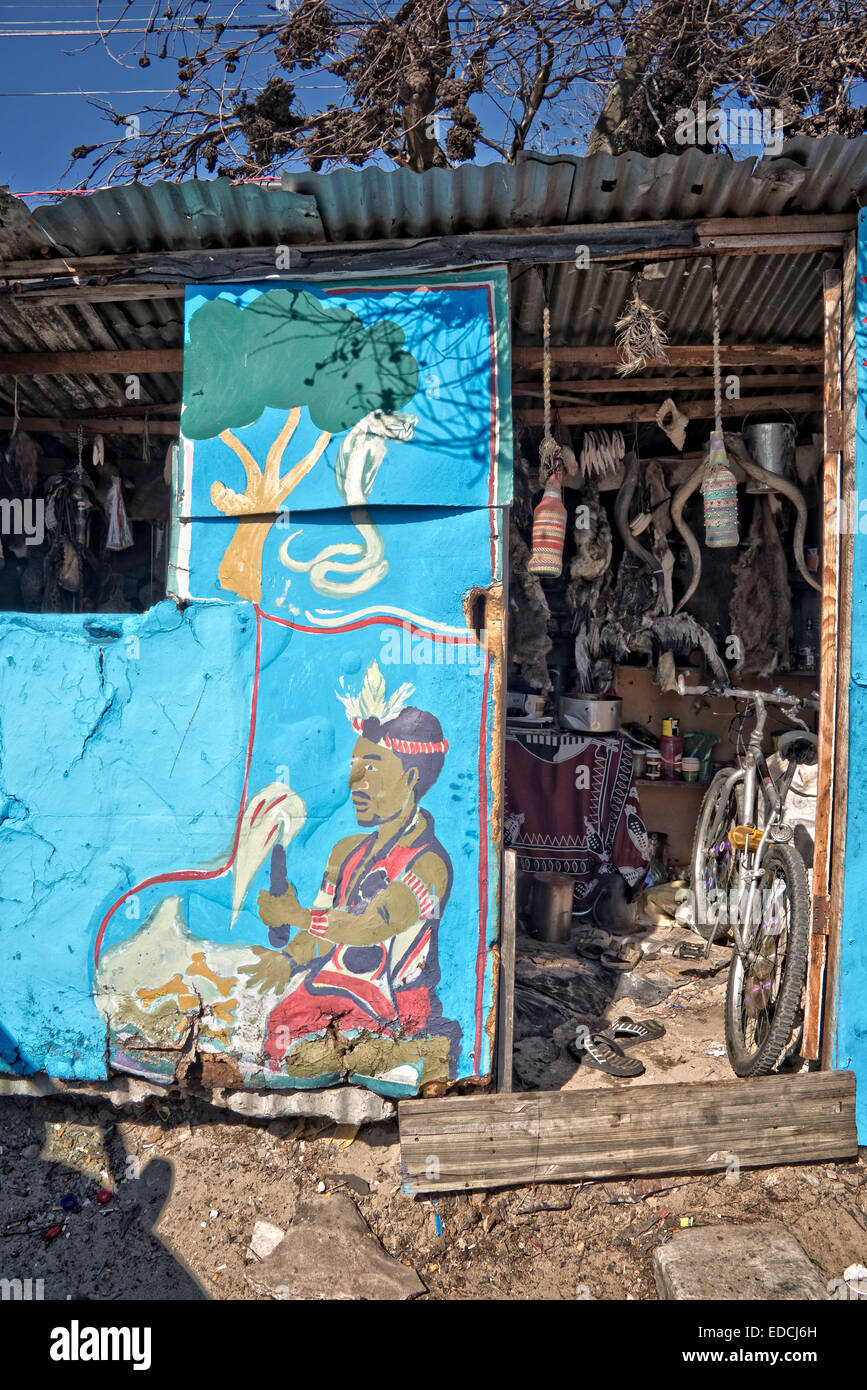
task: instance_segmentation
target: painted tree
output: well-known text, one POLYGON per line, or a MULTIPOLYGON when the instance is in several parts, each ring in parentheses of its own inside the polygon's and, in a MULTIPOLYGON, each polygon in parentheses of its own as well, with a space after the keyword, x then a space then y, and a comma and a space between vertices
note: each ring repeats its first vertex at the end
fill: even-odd
POLYGON ((418 389, 418 364, 404 348, 404 332, 396 322, 383 320, 366 327, 357 315, 342 306, 322 301, 306 290, 281 289, 265 292, 244 307, 220 297, 206 302, 191 315, 184 360, 184 403, 181 422, 183 436, 194 441, 217 437, 238 457, 246 473, 246 490, 240 494, 217 480, 211 485, 211 501, 222 514, 242 518, 220 564, 220 585, 255 603, 261 598, 262 548, 282 504, 323 453, 333 436, 350 429, 373 410, 396 411, 408 402, 418 389), (268 407, 287 413, 262 466, 233 431, 256 422, 268 407), (284 472, 284 457, 299 424, 304 407, 320 433, 313 447, 284 472))

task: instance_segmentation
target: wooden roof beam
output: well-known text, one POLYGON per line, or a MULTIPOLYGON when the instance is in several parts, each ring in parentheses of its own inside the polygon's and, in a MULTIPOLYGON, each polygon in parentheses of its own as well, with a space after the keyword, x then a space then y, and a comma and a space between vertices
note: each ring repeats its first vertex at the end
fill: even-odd
POLYGON ((0 353, 0 376, 41 376, 90 374, 109 375, 180 373, 183 367, 183 349, 134 350, 69 350, 16 353, 0 353))
MULTIPOLYGON (((585 394, 669 392, 674 391, 705 391, 713 389, 715 379, 711 376, 670 376, 635 378, 613 377, 563 381, 555 379, 551 383, 552 399, 568 401, 585 394)), ((807 386, 822 387, 822 373, 762 373, 739 374, 740 390, 784 387, 791 390, 807 386)), ((512 393, 514 397, 542 397, 545 388, 539 383, 512 380, 512 393)))
MULTIPOLYGON (((625 402, 600 405, 588 403, 572 407, 559 407, 557 412, 559 421, 567 425, 598 425, 628 422, 651 422, 655 420, 659 407, 658 403, 633 403, 625 402)), ((722 417, 737 417, 753 411, 786 410, 805 413, 821 410, 823 395, 818 391, 800 394, 757 396, 735 400, 722 400, 722 417)), ((677 400, 678 409, 690 419, 714 419, 714 403, 712 399, 694 401, 677 400)), ((527 425, 541 425, 545 422, 543 409, 514 410, 516 423, 527 425)))
MULTIPOLYGON (((18 420, 19 427, 30 432, 41 432, 76 435, 80 427, 84 433, 98 433, 106 435, 143 435, 145 431, 145 420, 141 418, 128 419, 104 417, 100 418, 76 417, 33 417, 21 416, 18 420)), ((178 437, 180 428, 178 420, 147 420, 147 436, 160 435, 178 437)), ((0 429, 11 429, 15 422, 15 416, 0 416, 0 429)))
MULTIPOLYGON (((578 246, 586 246, 591 260, 665 259, 674 256, 702 256, 714 251, 720 254, 802 254, 839 247, 855 225, 855 214, 785 216, 581 224, 470 232, 465 234, 337 243, 291 243, 291 265, 277 271, 274 245, 246 248, 225 248, 12 260, 0 265, 0 279, 15 281, 125 276, 136 282, 162 282, 164 296, 172 284, 240 281, 268 277, 282 280, 305 274, 396 273, 504 263, 574 262, 578 246)), ((44 293, 43 284, 33 285, 31 293, 44 293)), ((71 285, 71 289, 87 291, 89 286, 71 285)))
MULTIPOLYGON (((740 363, 746 365, 767 365, 800 364, 821 366, 824 357, 821 344, 813 345, 729 344, 720 347, 722 363, 740 363)), ((551 365, 586 365, 616 367, 623 361, 616 346, 556 346, 551 349, 551 365)), ((709 366, 713 365, 713 347, 709 344, 695 345, 670 345, 666 347, 667 362, 649 363, 650 367, 709 366)), ((512 347, 512 366, 541 369, 543 356, 541 347, 512 347)))

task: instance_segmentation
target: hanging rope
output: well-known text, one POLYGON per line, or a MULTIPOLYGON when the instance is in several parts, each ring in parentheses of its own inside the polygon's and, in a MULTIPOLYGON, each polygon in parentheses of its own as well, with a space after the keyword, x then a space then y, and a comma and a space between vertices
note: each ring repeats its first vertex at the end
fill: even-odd
POLYGON ((712 291, 711 298, 712 306, 713 340, 714 405, 715 409, 715 433, 719 435, 723 433, 721 401, 720 328, 719 292, 717 262, 715 257, 711 260, 712 282, 712 291))
POLYGON ((563 460, 561 448, 551 433, 550 348, 550 313, 548 273, 546 269, 543 273, 544 306, 543 311, 543 439, 540 446, 540 473, 544 488, 544 493, 534 512, 531 558, 528 563, 528 572, 553 576, 561 573, 567 514, 561 494, 563 460))
POLYGON ((551 424, 552 413, 551 398, 550 292, 549 271, 546 267, 542 274, 544 301, 542 322, 543 350, 543 438, 540 448, 540 460, 543 482, 562 471, 563 464, 561 448, 552 435, 551 424))
POLYGON ((713 330, 713 358, 715 426, 709 444, 706 469, 702 486, 706 539, 707 545, 712 548, 736 547, 739 540, 736 480, 728 465, 723 434, 720 350, 720 317, 718 275, 716 258, 711 259, 712 282, 711 299, 713 330))
POLYGON ((551 434, 551 393, 550 370, 551 366, 550 357, 550 308, 547 298, 543 310, 543 401, 544 423, 544 435, 547 440, 551 434))

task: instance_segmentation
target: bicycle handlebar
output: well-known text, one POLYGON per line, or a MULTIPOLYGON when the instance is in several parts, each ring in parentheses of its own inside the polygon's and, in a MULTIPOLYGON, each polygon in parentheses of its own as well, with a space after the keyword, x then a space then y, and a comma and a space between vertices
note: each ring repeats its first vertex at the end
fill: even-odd
POLYGON ((818 711, 819 705, 818 701, 804 697, 800 697, 780 690, 772 692, 740 689, 732 686, 688 686, 680 673, 677 678, 677 690, 679 695, 708 695, 715 698, 725 698, 754 701, 759 700, 768 706, 777 706, 784 711, 809 708, 818 711))

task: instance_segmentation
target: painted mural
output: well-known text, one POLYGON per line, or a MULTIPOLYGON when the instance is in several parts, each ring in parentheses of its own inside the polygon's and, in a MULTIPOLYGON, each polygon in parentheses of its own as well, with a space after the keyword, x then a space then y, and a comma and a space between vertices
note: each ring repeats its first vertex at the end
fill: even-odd
POLYGON ((855 339, 857 364, 857 398, 855 456, 855 499, 847 514, 859 518, 854 537, 851 673, 849 696, 849 778, 843 919, 841 937, 839 990, 834 1064, 857 1072, 856 1110, 859 1144, 867 1144, 867 936, 863 930, 864 902, 867 891, 867 863, 863 848, 867 831, 867 795, 864 788, 867 765, 867 537, 864 518, 867 495, 867 212, 860 210, 858 236, 855 339))
POLYGON ((429 1082, 483 1075, 490 1069, 498 865, 491 782, 497 663, 470 600, 501 581, 502 514, 511 480, 506 284, 499 272, 394 282, 190 287, 187 293, 182 441, 177 457, 170 590, 177 598, 140 615, 58 618, 5 615, 6 693, 3 698, 4 885, 15 925, 0 925, 12 967, 2 988, 2 1067, 92 1078, 113 1070, 169 1082, 203 1053, 226 1066, 225 1084, 301 1089, 354 1081, 388 1096, 412 1095, 429 1082), (28 775, 7 713, 26 689, 45 733, 44 762, 28 775))

